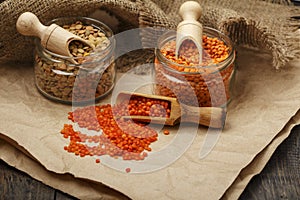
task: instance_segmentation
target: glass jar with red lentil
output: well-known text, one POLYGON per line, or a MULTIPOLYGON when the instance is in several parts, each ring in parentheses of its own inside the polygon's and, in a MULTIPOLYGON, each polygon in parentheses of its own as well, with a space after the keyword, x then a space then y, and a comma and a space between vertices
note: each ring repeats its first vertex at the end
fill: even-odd
POLYGON ((202 59, 202 63, 199 63, 199 52, 192 40, 185 40, 181 46, 177 57, 175 53, 176 43, 176 32, 172 31, 165 33, 159 38, 157 47, 155 51, 155 61, 153 73, 154 84, 153 93, 159 95, 171 97, 175 97, 182 103, 193 106, 208 107, 212 106, 217 107, 227 105, 231 98, 231 93, 235 72, 235 51, 230 39, 222 33, 212 28, 205 27, 203 30, 202 59))

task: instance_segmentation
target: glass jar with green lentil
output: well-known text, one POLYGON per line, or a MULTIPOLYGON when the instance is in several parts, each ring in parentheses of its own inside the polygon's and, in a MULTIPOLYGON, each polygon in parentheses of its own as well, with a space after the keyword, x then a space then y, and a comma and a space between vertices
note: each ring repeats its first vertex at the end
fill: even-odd
POLYGON ((176 48, 176 32, 172 31, 165 33, 159 38, 157 47, 155 51, 155 60, 154 69, 152 75, 154 83, 153 92, 154 94, 177 98, 182 103, 193 106, 206 107, 215 106, 213 107, 225 106, 230 102, 232 95, 232 90, 235 74, 235 50, 230 39, 222 33, 217 30, 211 28, 205 27, 203 31, 202 56, 202 62, 199 64, 199 52, 192 40, 185 40, 181 46, 177 56, 175 52, 176 48))
POLYGON ((39 91, 46 97, 52 100, 67 104, 76 103, 95 102, 111 92, 115 84, 116 70, 114 61, 115 39, 112 31, 108 26, 97 20, 85 17, 70 17, 68 18, 58 18, 51 21, 46 24, 47 25, 54 23, 59 25, 68 31, 79 36, 90 43, 94 49, 78 41, 72 41, 69 45, 69 50, 72 55, 70 57, 59 55, 44 48, 41 44, 39 39, 35 39, 35 83, 39 91), (73 62, 75 59, 76 63, 73 62))

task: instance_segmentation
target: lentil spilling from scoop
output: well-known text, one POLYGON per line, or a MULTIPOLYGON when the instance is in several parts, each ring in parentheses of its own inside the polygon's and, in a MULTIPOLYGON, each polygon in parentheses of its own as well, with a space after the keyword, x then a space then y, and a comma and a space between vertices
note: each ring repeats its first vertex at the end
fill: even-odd
MULTIPOLYGON (((129 112, 132 112, 133 106, 137 114, 140 108, 142 113, 148 110, 141 107, 139 103, 143 102, 146 107, 150 108, 150 102, 152 106, 161 105, 165 110, 169 110, 164 113, 170 113, 170 106, 167 101, 159 100, 154 101, 153 99, 141 97, 133 97, 128 105, 121 103, 114 106, 109 105, 89 106, 77 109, 69 113, 68 117, 73 123, 77 123, 80 128, 85 128, 89 130, 99 131, 99 135, 94 135, 92 136, 79 131, 75 131, 72 124, 65 124, 61 132, 64 138, 69 139, 69 145, 63 148, 67 151, 81 157, 90 156, 97 156, 108 155, 115 158, 121 157, 125 160, 143 160, 148 155, 146 151, 152 151, 150 144, 158 140, 158 132, 142 123, 137 123, 130 120, 123 119, 121 116, 129 112), (97 145, 90 145, 91 142, 97 145)), ((154 114, 159 116, 162 114, 157 114, 162 111, 158 109, 154 114)), ((97 157, 96 163, 100 163, 100 159, 97 157)))

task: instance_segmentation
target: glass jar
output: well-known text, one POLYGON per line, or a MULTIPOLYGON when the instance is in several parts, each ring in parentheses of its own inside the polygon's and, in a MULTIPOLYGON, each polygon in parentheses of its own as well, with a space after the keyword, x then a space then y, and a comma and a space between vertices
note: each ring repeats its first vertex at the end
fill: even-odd
MULTIPOLYGON (((214 29, 205 27, 203 30, 204 37, 215 38, 227 47, 226 51, 228 54, 226 58, 220 60, 220 62, 216 62, 217 59, 210 58, 212 61, 192 66, 180 63, 179 65, 176 57, 171 58, 166 56, 162 51, 166 44, 170 44, 173 42, 174 49, 170 48, 166 49, 170 54, 175 56, 176 32, 168 32, 164 34, 159 38, 157 47, 155 51, 155 60, 153 76, 154 83, 153 94, 171 97, 175 97, 182 103, 193 106, 208 107, 212 106, 217 107, 226 105, 231 100, 231 90, 234 78, 235 70, 235 50, 229 38, 220 32, 214 29)), ((203 50, 203 56, 209 57, 208 51, 203 50)), ((185 51, 189 51, 187 48, 185 51)))
MULTIPOLYGON (((71 104, 72 103, 81 103, 93 101, 96 101, 108 94, 113 89, 115 82, 116 72, 114 60, 115 41, 112 30, 106 25, 94 19, 83 17, 71 17, 67 18, 58 18, 51 21, 46 24, 47 25, 54 23, 63 27, 69 31, 80 36, 84 39, 89 40, 96 46, 94 52, 87 56, 78 53, 76 57, 68 57, 51 52, 43 47, 39 39, 35 39, 35 83, 39 91, 47 98, 63 103, 71 104), (70 59, 85 61, 80 64, 74 64, 70 59), (72 27, 68 26, 72 24, 74 25, 72 27), (77 28, 74 24, 78 25, 77 28)), ((76 51, 80 52, 79 47, 76 51)))

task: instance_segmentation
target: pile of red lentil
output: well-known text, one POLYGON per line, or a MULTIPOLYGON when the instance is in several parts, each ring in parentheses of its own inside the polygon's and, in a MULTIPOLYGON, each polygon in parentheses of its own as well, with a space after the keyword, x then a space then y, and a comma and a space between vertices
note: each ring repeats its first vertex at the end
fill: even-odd
MULTIPOLYGON (((79 131, 75 131, 72 124, 65 124, 61 132, 64 138, 69 139, 69 144, 63 148, 69 153, 73 153, 77 156, 83 157, 88 156, 97 156, 108 155, 115 158, 121 157, 125 160, 143 160, 147 155, 146 151, 150 152, 152 150, 150 144, 158 140, 158 132, 142 123, 138 123, 121 118, 127 114, 134 115, 162 116, 167 117, 170 113, 170 106, 167 101, 150 99, 141 97, 134 97, 136 98, 131 98, 128 104, 121 103, 114 106, 109 105, 89 106, 81 108, 78 108, 74 111, 69 113, 68 117, 73 123, 77 123, 80 128, 85 128, 89 130, 99 131, 99 135, 95 135, 91 136, 79 131), (89 145, 89 143, 93 143, 98 145, 89 145), (167 110, 164 113, 162 108, 167 110)), ((166 130, 162 132, 166 135, 168 135, 170 131, 166 130)), ((96 158, 96 163, 100 163, 100 159, 96 158)), ((127 169, 126 171, 131 171, 127 169)))

